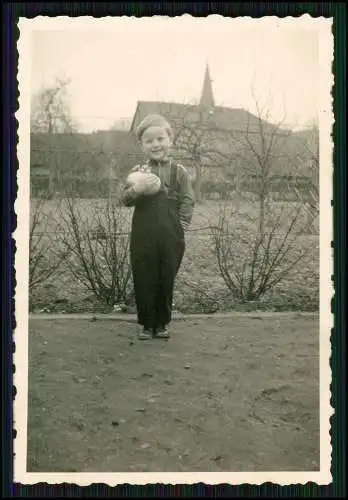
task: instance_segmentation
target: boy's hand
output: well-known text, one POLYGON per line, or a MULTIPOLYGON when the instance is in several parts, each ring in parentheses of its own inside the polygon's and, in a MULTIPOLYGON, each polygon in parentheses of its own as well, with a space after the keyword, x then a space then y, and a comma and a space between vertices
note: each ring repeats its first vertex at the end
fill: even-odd
POLYGON ((125 206, 132 206, 135 204, 135 200, 140 196, 133 190, 135 189, 131 186, 127 187, 126 185, 123 190, 122 197, 122 201, 125 206))
POLYGON ((124 196, 131 198, 133 198, 137 197, 137 193, 134 191, 134 187, 132 186, 125 186, 124 191, 124 196))

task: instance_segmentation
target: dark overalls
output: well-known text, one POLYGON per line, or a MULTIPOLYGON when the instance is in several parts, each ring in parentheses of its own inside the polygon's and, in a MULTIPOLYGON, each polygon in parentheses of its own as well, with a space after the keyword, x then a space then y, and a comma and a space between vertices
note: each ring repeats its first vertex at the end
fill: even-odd
MULTIPOLYGON (((143 196, 136 204, 133 216, 130 246, 131 260, 138 319, 138 323, 147 329, 153 329, 162 326, 166 326, 171 320, 174 281, 179 269, 185 249, 185 236, 178 217, 178 194, 176 188, 176 180, 177 166, 173 163, 171 166, 169 186, 162 186, 159 194, 148 196, 143 196)), ((153 173, 158 173, 155 166, 151 165, 153 173)))

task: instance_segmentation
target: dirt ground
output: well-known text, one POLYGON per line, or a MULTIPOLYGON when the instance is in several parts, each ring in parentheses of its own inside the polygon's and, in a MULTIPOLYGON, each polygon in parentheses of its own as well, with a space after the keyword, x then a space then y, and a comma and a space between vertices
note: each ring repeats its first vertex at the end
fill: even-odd
POLYGON ((251 314, 247 317, 177 320, 172 323, 172 338, 168 341, 158 339, 144 342, 136 341, 136 324, 102 320, 31 320, 29 343, 29 387, 28 472, 98 472, 271 471, 319 470, 319 322, 317 316, 283 316, 268 318, 251 314))

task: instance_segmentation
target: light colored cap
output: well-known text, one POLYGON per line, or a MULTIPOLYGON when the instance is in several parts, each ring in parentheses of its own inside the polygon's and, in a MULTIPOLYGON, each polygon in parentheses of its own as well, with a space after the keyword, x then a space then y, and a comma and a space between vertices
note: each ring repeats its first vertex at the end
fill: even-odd
POLYGON ((167 131, 168 135, 172 136, 172 130, 170 125, 166 119, 160 115, 154 114, 150 114, 152 115, 147 115, 141 122, 138 126, 136 130, 136 134, 138 141, 140 141, 142 136, 142 135, 146 129, 153 126, 158 127, 162 127, 167 131))

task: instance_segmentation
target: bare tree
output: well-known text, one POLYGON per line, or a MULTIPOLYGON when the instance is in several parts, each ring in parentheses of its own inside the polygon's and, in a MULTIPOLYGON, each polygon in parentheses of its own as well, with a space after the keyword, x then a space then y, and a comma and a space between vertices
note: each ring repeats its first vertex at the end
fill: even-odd
POLYGON ((49 195, 52 196, 54 192, 54 183, 58 173, 56 169, 55 158, 53 154, 54 148, 54 134, 61 133, 72 133, 76 132, 77 128, 72 119, 70 109, 68 95, 68 88, 70 84, 70 79, 62 79, 57 77, 54 83, 50 87, 46 87, 39 91, 33 98, 31 110, 31 131, 34 133, 39 133, 47 134, 48 142, 47 154, 49 173, 49 195))
POLYGON ((319 146, 319 130, 318 125, 315 123, 308 128, 296 134, 300 150, 301 161, 304 165, 306 182, 298 188, 295 189, 299 199, 303 201, 307 214, 308 224, 308 228, 311 233, 314 229, 315 223, 319 215, 319 171, 320 167, 319 146))
POLYGON ((209 119, 209 115, 206 115, 202 109, 197 108, 197 115, 194 121, 190 119, 189 113, 182 117, 182 121, 176 131, 173 143, 180 153, 186 154, 192 162, 195 172, 194 188, 195 192, 195 197, 197 202, 201 202, 201 195, 203 150, 202 148, 207 131, 207 126, 209 119))
POLYGON ((41 89, 33 98, 31 110, 31 128, 33 132, 39 132, 51 134, 65 132, 72 132, 76 131, 76 126, 72 120, 68 96, 68 89, 71 82, 69 79, 64 79, 57 77, 55 81, 51 86, 41 89))
POLYGON ((233 139, 242 147, 234 156, 239 159, 241 182, 241 191, 248 190, 253 191, 254 201, 248 200, 244 213, 238 210, 227 201, 221 204, 219 221, 214 231, 213 237, 218 266, 222 277, 230 291, 239 299, 243 301, 255 300, 278 284, 298 267, 299 263, 304 261, 313 249, 312 242, 305 237, 306 228, 302 217, 304 205, 297 197, 297 203, 273 202, 272 198, 273 182, 275 175, 286 185, 288 183, 289 171, 282 171, 282 166, 288 168, 291 163, 282 161, 289 155, 289 144, 292 140, 292 132, 282 128, 283 120, 271 125, 269 118, 270 108, 263 109, 255 98, 256 113, 252 123, 248 121, 245 131, 234 135, 233 139))
POLYGON ((192 103, 188 104, 159 103, 158 108, 160 113, 168 117, 173 125, 174 133, 173 142, 173 146, 175 153, 182 161, 190 164, 193 168, 195 173, 194 178, 194 187, 196 202, 202 201, 202 192, 203 172, 204 166, 210 162, 222 166, 230 164, 231 160, 231 156, 228 152, 221 150, 217 136, 224 141, 228 140, 228 134, 217 126, 214 120, 214 110, 203 107, 192 103))
POLYGON ((229 191, 238 189, 240 193, 251 191, 258 199, 260 214, 258 231, 263 232, 267 204, 279 189, 279 197, 294 197, 300 188, 302 195, 306 190, 307 204, 315 206, 315 183, 310 182, 309 176, 299 175, 300 164, 304 162, 303 147, 299 145, 297 139, 291 130, 284 127, 285 116, 274 124, 271 119, 272 97, 268 98, 263 106, 256 97, 253 86, 251 90, 256 110, 254 115, 245 111, 240 114, 241 123, 229 124, 228 116, 223 119, 224 125, 220 123, 220 119, 215 116, 216 110, 190 104, 162 103, 158 105, 159 112, 168 117, 174 126, 174 149, 179 158, 193 166, 195 173, 194 183, 196 198, 199 202, 202 197, 202 181, 209 172, 211 178, 220 179, 220 182, 206 182, 211 188, 219 191, 220 197, 229 195, 229 191), (211 176, 213 172, 219 175, 211 176))
POLYGON ((269 203, 272 189, 272 181, 276 170, 286 179, 288 172, 281 172, 277 167, 281 161, 283 149, 291 134, 291 130, 284 130, 282 126, 286 118, 284 117, 275 123, 270 123, 270 114, 271 104, 269 100, 263 107, 255 96, 253 87, 251 90, 255 105, 256 113, 253 117, 252 124, 249 115, 245 130, 246 131, 234 136, 234 140, 240 144, 241 148, 240 152, 235 155, 239 157, 240 163, 240 172, 241 184, 242 190, 251 180, 251 189, 257 199, 259 214, 259 222, 258 226, 260 238, 264 235, 265 228, 266 210, 269 203))

